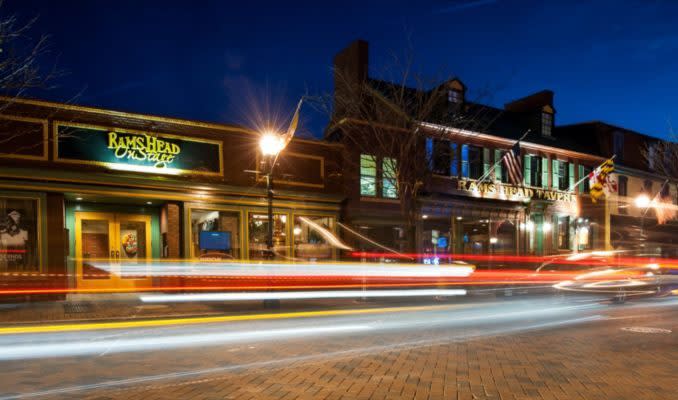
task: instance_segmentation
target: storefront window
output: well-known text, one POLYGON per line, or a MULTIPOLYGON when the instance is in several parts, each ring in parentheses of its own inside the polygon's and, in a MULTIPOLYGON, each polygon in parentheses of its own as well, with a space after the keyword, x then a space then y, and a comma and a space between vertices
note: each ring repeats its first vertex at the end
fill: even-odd
POLYGON ((191 210, 191 238, 192 254, 197 257, 210 257, 219 258, 238 259, 242 257, 240 246, 240 212, 236 211, 196 210, 191 210))
POLYGON ((557 222, 556 232, 557 238, 557 243, 558 249, 569 249, 569 236, 570 222, 568 216, 559 216, 556 218, 557 222))
POLYGON ((0 198, 0 271, 39 271, 38 230, 38 199, 0 198))
POLYGON ((330 217, 308 216, 295 216, 294 221, 293 235, 294 239, 294 257, 310 260, 326 260, 332 258, 332 247, 327 240, 336 237, 334 231, 334 218, 330 217))
MULTIPOLYGON (((260 214, 250 213, 248 219, 249 241, 249 258, 254 260, 267 259, 268 257, 267 247, 268 231, 268 216, 265 214, 260 214)), ((287 226, 287 216, 284 214, 274 214, 273 219, 273 252, 276 259, 285 259, 288 255, 287 226)))
POLYGON ((592 248, 592 234, 591 230, 592 228, 589 219, 582 218, 578 218, 577 221, 575 231, 575 244, 578 250, 586 250, 592 248))

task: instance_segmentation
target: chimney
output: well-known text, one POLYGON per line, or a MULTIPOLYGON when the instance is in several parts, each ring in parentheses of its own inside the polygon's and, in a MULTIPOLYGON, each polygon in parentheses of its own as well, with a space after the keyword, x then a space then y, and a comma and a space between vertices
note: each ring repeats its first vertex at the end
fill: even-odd
POLYGON ((341 108, 341 102, 337 102, 336 97, 351 98, 347 91, 352 89, 355 90, 368 78, 368 64, 369 60, 368 53, 368 42, 359 39, 352 42, 345 48, 335 55, 333 62, 334 68, 334 109, 334 117, 343 117, 345 110, 341 108))

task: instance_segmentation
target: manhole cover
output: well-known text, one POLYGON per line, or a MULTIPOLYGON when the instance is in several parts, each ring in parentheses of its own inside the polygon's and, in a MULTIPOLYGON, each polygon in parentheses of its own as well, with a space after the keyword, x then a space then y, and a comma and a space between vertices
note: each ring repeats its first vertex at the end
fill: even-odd
POLYGON ((659 328, 647 327, 625 327, 620 329, 630 332, 639 333, 652 333, 650 334, 662 333, 667 334, 672 333, 672 331, 668 329, 659 328))

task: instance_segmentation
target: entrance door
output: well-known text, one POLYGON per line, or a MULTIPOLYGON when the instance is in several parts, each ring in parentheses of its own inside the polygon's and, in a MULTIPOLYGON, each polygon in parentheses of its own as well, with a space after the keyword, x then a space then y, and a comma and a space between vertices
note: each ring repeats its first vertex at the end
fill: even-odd
POLYGON ((96 289, 145 287, 151 286, 152 282, 148 269, 148 261, 151 257, 151 247, 150 216, 91 212, 75 212, 75 241, 77 284, 77 288, 96 289))

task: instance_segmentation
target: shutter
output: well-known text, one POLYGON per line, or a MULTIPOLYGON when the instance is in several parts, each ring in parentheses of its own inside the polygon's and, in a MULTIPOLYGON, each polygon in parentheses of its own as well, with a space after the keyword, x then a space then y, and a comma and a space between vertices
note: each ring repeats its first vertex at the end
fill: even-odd
POLYGON ((574 175, 575 168, 575 164, 571 162, 570 162, 568 166, 569 170, 568 172, 569 178, 568 189, 570 190, 574 190, 573 185, 574 187, 575 179, 575 173, 574 175))
POLYGON ((524 182, 526 186, 531 186, 531 159, 530 161, 531 156, 529 155, 525 155, 524 158, 524 182))
POLYGON ((579 193, 584 193, 585 185, 584 180, 581 179, 585 176, 584 170, 584 166, 580 164, 579 166, 578 164, 578 179, 582 181, 578 184, 578 189, 579 193))
POLYGON ((558 189, 559 187, 559 162, 557 159, 553 159, 552 162, 552 188, 554 189, 558 189))
POLYGON ((490 149, 486 148, 483 148, 483 175, 488 174, 490 167, 490 149))
POLYGON ((542 172, 542 177, 541 175, 542 183, 542 188, 547 188, 548 186, 548 161, 549 161, 548 157, 542 157, 541 161, 542 165, 541 164, 542 172))
POLYGON ((467 178, 469 177, 469 150, 468 145, 464 144, 461 147, 461 167, 462 177, 467 178))
POLYGON ((502 153, 500 149, 495 149, 494 152, 495 177, 496 181, 500 182, 502 178, 502 162, 500 162, 502 155, 502 153))

